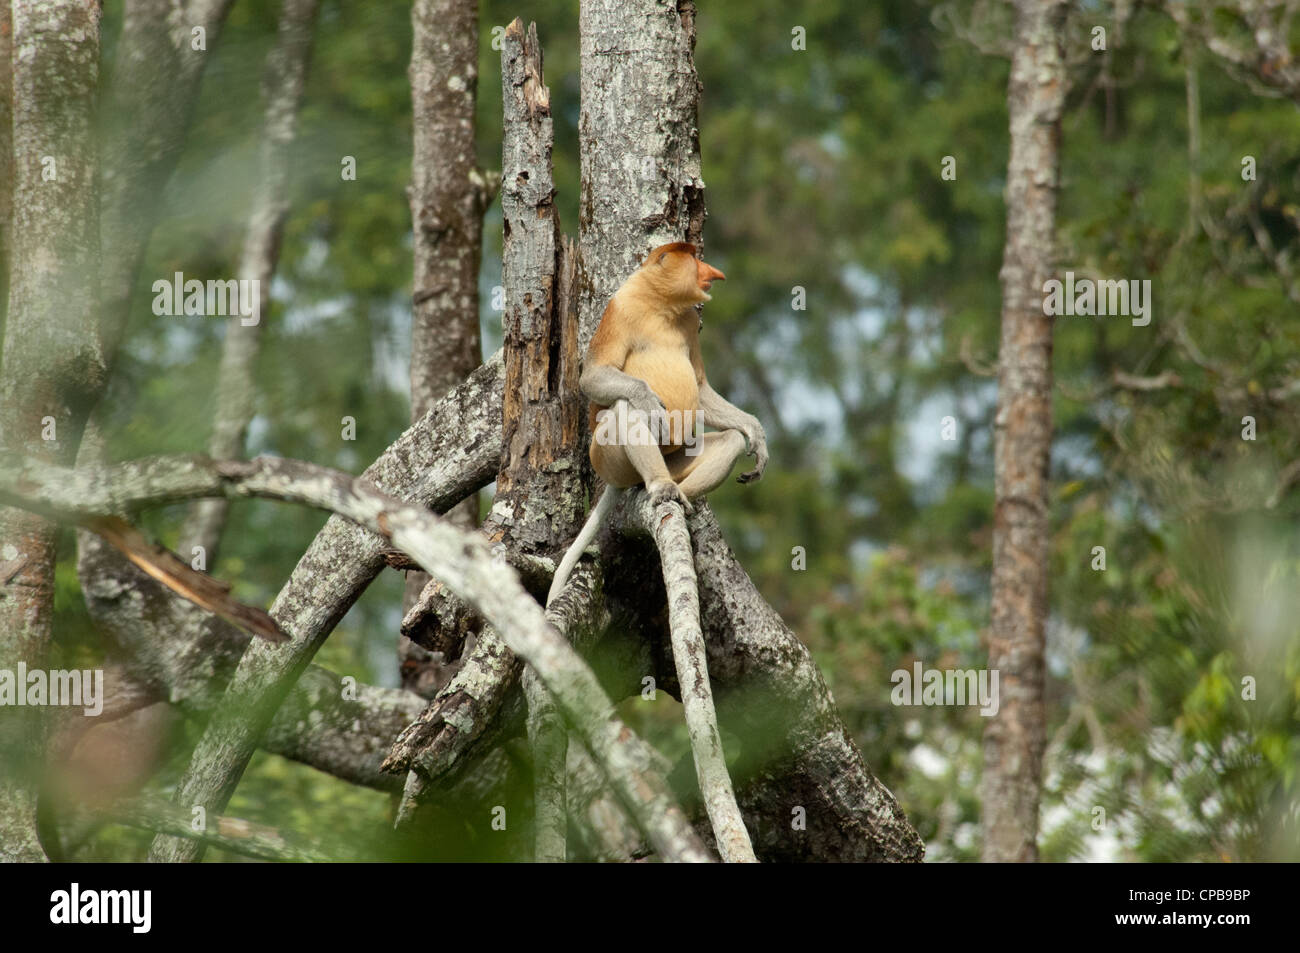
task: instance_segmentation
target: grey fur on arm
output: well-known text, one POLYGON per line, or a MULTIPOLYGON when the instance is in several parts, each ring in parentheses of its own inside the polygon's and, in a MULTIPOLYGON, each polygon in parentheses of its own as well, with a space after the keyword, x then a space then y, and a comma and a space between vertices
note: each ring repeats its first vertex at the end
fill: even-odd
POLYGON ((665 411, 664 405, 646 382, 609 365, 595 364, 584 369, 579 382, 580 389, 593 402, 604 407, 612 407, 618 400, 624 400, 634 409, 649 414, 665 411))
POLYGON ((699 400, 699 418, 707 426, 720 430, 735 429, 744 436, 747 444, 746 452, 755 457, 755 467, 737 478, 739 483, 748 483, 760 479, 768 461, 768 455, 765 432, 760 421, 755 417, 732 404, 720 395, 705 381, 700 385, 699 400))

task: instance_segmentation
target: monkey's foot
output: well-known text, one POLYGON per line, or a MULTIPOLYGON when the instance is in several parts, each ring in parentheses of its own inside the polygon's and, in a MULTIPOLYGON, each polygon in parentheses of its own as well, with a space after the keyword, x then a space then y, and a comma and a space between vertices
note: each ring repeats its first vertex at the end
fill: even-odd
POLYGON ((670 480, 660 480, 647 485, 646 491, 650 498, 652 505, 656 505, 667 502, 678 502, 687 515, 693 513, 693 506, 683 493, 678 485, 670 480))

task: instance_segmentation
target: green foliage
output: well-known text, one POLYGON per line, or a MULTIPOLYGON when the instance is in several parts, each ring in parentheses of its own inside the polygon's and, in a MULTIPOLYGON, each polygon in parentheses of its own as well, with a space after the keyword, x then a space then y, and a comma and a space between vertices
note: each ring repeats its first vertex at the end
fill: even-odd
MULTIPOLYGON (((983 667, 992 527, 992 379, 971 372, 997 355, 1004 211, 1007 64, 953 33, 962 4, 828 0, 796 9, 775 0, 712 0, 699 9, 696 61, 705 88, 700 125, 708 203, 707 256, 729 274, 706 311, 703 342, 713 384, 766 421, 774 460, 761 484, 717 491, 712 502, 755 582, 814 651, 851 733, 926 839, 931 860, 977 860, 982 719, 974 708, 899 708, 890 703, 890 674, 898 669, 983 667), (807 29, 807 51, 790 48, 794 25, 807 29), (945 416, 956 420, 956 441, 939 437, 945 416), (940 177, 944 156, 956 159, 956 180, 940 177), (807 310, 791 309, 796 286, 806 291, 807 310), (805 547, 806 569, 793 568, 793 547, 805 547)), ((1300 440, 1293 399, 1270 397, 1300 372, 1300 322, 1259 236, 1290 261, 1300 248, 1300 132, 1293 103, 1261 97, 1182 41, 1161 13, 1141 7, 1121 32, 1103 3, 1085 19, 1108 24, 1111 50, 1090 55, 1079 16, 1071 21, 1072 86, 1064 119, 1059 224, 1059 270, 1152 281, 1156 311, 1147 328, 1117 317, 1057 319, 1048 750, 1041 844, 1046 859, 1295 860, 1300 756, 1300 558, 1293 535, 1300 490, 1265 505, 1300 440), (1186 92, 1190 68, 1200 91, 1199 186, 1192 186, 1186 92), (1178 384, 1144 392, 1112 388, 1113 374, 1177 374, 1178 384), (1257 159, 1258 181, 1241 180, 1245 155, 1257 159), (1257 419, 1257 440, 1241 440, 1244 415, 1257 419), (1106 547, 1106 569, 1092 569, 1095 546, 1106 547)), ((410 279, 408 5, 325 2, 293 164, 292 207, 258 369, 258 411, 248 448, 360 471, 404 429, 410 279), (342 156, 357 157, 357 181, 339 179, 342 156), (356 442, 339 438, 343 415, 357 419, 356 442)), ((202 278, 232 270, 256 159, 258 81, 275 22, 265 5, 237 4, 212 58, 189 143, 147 258, 112 398, 112 456, 202 450, 210 421, 221 325, 151 315, 148 283, 177 269, 202 278)), ((526 857, 525 820, 493 840, 478 804, 445 804, 413 847, 388 841, 389 798, 259 754, 230 811, 302 832, 351 834, 379 856, 526 857)), ((577 229, 577 5, 551 0, 521 7, 482 3, 478 154, 485 169, 500 166, 500 70, 491 32, 516 14, 538 21, 555 116, 557 201, 566 230, 577 229)), ((270 602, 324 517, 282 504, 235 504, 216 571, 252 603, 270 602)), ((391 685, 401 584, 392 573, 368 592, 326 644, 322 665, 391 685)), ((60 652, 81 660, 99 651, 77 594, 69 539, 57 575, 60 652)), ((619 710, 675 760, 687 753, 676 705, 630 699, 619 710)), ((142 857, 148 838, 106 827, 87 850, 95 857, 142 857)), ((500 219, 494 208, 486 221, 483 288, 499 283, 500 219)), ((506 811, 527 819, 528 779, 512 769, 506 811)), ((149 513, 146 526, 174 542, 181 511, 149 513)), ((173 783, 187 748, 179 746, 160 780, 173 783)), ((500 336, 484 295, 485 341, 500 336)))

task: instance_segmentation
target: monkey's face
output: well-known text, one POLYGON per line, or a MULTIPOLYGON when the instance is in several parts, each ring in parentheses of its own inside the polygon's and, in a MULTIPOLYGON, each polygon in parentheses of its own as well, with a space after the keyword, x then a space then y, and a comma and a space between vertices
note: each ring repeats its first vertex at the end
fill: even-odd
POLYGON ((662 246, 651 253, 643 267, 653 284, 663 296, 678 304, 691 305, 710 300, 709 292, 714 280, 725 280, 725 275, 721 271, 698 258, 694 246, 686 243, 677 243, 672 245, 662 246))

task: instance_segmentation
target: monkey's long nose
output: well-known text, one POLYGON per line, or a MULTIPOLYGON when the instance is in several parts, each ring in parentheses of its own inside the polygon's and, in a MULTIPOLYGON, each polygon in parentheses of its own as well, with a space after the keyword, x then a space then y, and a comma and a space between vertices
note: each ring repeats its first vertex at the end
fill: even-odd
POLYGON ((716 280, 726 280, 723 272, 716 268, 700 260, 699 267, 699 279, 702 284, 706 284, 716 280))

